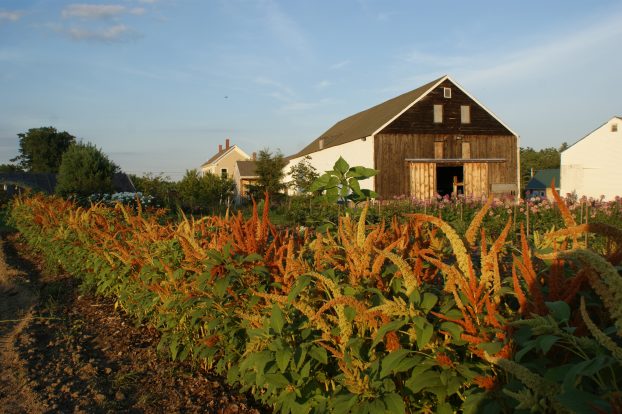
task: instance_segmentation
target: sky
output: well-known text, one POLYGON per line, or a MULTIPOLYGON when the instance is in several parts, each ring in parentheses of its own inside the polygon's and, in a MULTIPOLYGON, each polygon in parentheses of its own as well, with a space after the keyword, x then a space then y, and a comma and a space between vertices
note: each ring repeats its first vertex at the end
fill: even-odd
POLYGON ((126 172, 140 175, 147 172, 179 179, 187 169, 198 168, 229 138, 248 154, 266 148, 289 155, 299 151, 339 120, 447 74, 520 136, 521 146, 539 149, 574 142, 622 111, 622 1, 592 0, 453 1, 295 0, 122 0, 108 1, 0 0, 0 163, 6 163, 18 153, 18 133, 49 125, 99 147, 126 172))

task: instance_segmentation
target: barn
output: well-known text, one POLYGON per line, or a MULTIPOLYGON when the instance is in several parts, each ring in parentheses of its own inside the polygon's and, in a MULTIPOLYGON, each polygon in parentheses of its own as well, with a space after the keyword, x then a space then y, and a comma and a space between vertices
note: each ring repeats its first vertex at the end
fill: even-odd
POLYGON ((574 193, 580 197, 584 196, 594 198, 604 197, 609 200, 622 195, 622 171, 620 164, 622 157, 622 117, 615 116, 585 136, 561 153, 561 189, 562 195, 574 193))
POLYGON ((471 197, 484 197, 490 193, 503 194, 518 194, 519 161, 518 135, 448 76, 444 76, 418 88, 346 118, 338 122, 299 152, 289 157, 286 171, 307 156, 311 158, 310 163, 320 172, 332 169, 334 162, 342 155, 350 165, 361 165, 379 170, 378 175, 361 184, 375 191, 384 199, 402 196, 408 196, 419 199, 430 199, 437 195, 462 194, 471 197))

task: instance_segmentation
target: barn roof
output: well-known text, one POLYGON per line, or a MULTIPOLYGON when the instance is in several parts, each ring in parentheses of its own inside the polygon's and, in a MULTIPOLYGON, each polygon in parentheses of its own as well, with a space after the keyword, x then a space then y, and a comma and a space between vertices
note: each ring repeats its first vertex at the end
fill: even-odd
POLYGON ((494 114, 467 92, 448 76, 445 75, 408 92, 346 118, 338 122, 316 139, 296 154, 286 157, 290 159, 301 157, 320 150, 320 141, 323 140, 323 149, 343 144, 376 134, 424 97, 442 82, 448 79, 481 107, 488 112, 513 134, 519 136, 497 118, 494 114))
POLYGON ((549 188, 553 179, 555 180, 555 186, 558 190, 560 187, 560 169, 541 169, 543 170, 538 170, 530 180, 526 186, 525 190, 540 190, 544 189, 549 188))

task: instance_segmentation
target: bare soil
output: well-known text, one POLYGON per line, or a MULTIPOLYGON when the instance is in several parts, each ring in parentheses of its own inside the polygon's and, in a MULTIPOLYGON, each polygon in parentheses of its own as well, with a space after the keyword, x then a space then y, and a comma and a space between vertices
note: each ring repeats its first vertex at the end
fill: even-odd
POLYGON ((172 362, 157 354, 158 332, 143 326, 136 326, 132 320, 114 308, 111 301, 89 295, 80 295, 76 279, 66 274, 43 271, 38 258, 29 251, 16 235, 2 234, 0 242, 0 413, 263 413, 271 410, 256 403, 252 398, 229 387, 221 377, 210 375, 187 364, 172 362))

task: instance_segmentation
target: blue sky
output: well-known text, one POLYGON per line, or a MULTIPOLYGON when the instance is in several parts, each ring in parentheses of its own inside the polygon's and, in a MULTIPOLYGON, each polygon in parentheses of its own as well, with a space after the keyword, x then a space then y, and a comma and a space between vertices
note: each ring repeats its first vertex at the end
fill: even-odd
POLYGON ((521 145, 540 148, 574 142, 615 115, 622 115, 622 1, 612 1, 348 1, 241 1, 127 0, 76 2, 66 1, 0 0, 0 164, 17 155, 17 134, 34 127, 53 126, 97 145, 126 171, 139 174, 149 171, 179 178, 186 169, 195 168, 211 156, 227 137, 248 153, 264 148, 279 149, 286 155, 296 152, 339 120, 416 87, 447 73, 521 136, 521 145))

